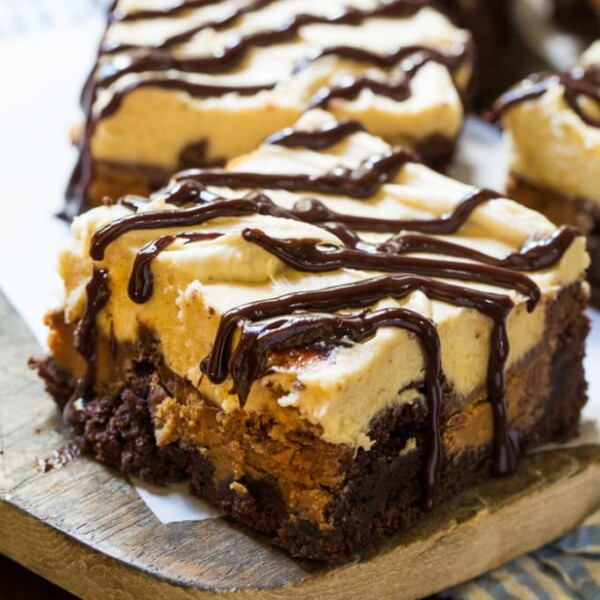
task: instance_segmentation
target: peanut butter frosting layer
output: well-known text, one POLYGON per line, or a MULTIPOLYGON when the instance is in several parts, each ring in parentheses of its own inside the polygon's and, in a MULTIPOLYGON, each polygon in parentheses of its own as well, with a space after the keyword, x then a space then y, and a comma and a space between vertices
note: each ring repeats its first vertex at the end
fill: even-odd
POLYGON ((82 156, 68 193, 75 198, 82 197, 94 176, 94 161, 155 167, 174 173, 185 150, 195 147, 205 165, 231 158, 256 148, 269 134, 292 124, 310 107, 326 108, 340 118, 357 118, 371 131, 392 143, 414 145, 437 136, 452 140, 459 131, 464 114, 460 94, 469 85, 473 60, 469 33, 456 27, 426 0, 330 0, 320 3, 309 0, 232 0, 174 3, 120 0, 114 5, 100 51, 97 68, 92 72, 82 96, 88 122, 81 143, 82 156))
MULTIPOLYGON (((89 363, 83 387, 94 385, 94 335, 135 343, 141 328, 153 332, 168 367, 225 411, 259 411, 274 403, 319 427, 324 441, 369 449, 372 442, 368 435, 372 418, 381 410, 415 401, 428 402, 432 421, 438 419, 442 387, 449 386, 462 398, 486 388, 495 414, 498 471, 510 469, 512 444, 504 396, 504 375, 541 342, 545 325, 545 310, 562 288, 582 281, 588 262, 584 240, 572 229, 554 227, 546 218, 488 190, 481 191, 452 180, 418 163, 409 151, 391 147, 352 121, 338 121, 333 114, 318 110, 306 113, 293 129, 284 130, 255 151, 231 162, 226 169, 192 170, 176 175, 169 187, 148 199, 128 197, 113 205, 95 208, 74 220, 71 239, 60 256, 60 270, 65 286, 65 319, 77 325, 76 346, 89 363)), ((441 448, 432 441, 432 462, 441 448)))
POLYGON ((496 106, 496 115, 500 114, 510 144, 511 154, 510 167, 513 174, 537 186, 554 191, 572 199, 586 199, 600 206, 600 90, 600 46, 597 42, 583 56, 580 64, 567 73, 560 75, 534 75, 501 97, 496 106))

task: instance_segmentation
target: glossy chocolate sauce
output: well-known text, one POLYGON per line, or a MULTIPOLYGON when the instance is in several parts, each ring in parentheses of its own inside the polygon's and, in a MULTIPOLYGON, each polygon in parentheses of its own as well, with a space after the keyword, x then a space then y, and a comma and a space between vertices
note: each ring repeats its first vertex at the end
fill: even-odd
POLYGON ((388 253, 372 252, 346 248, 317 240, 273 238, 259 229, 245 229, 242 233, 243 238, 247 241, 258 245, 281 260, 285 264, 299 271, 312 272, 325 272, 341 269, 349 269, 384 272, 398 272, 457 280, 484 283, 508 289, 516 290, 528 298, 528 306, 532 310, 541 297, 538 286, 528 277, 519 272, 496 266, 454 261, 402 256, 388 253))
POLYGON ((106 305, 110 297, 109 276, 107 269, 94 269, 92 277, 86 286, 86 303, 83 315, 76 328, 74 336, 74 344, 76 351, 86 360, 86 372, 84 378, 78 382, 78 390, 81 395, 85 395, 94 384, 97 364, 96 341, 97 336, 96 319, 97 315, 106 305))
POLYGON ((203 241, 214 240, 224 235, 217 232, 204 233, 206 232, 183 232, 185 233, 163 235, 145 246, 137 253, 133 265, 128 287, 128 293, 131 300, 137 303, 143 303, 150 299, 153 293, 153 277, 150 269, 152 261, 164 250, 173 243, 178 240, 184 240, 185 243, 203 241))
POLYGON ((323 175, 289 174, 268 174, 249 172, 198 170, 183 171, 175 176, 174 181, 190 180, 197 181, 206 186, 253 189, 278 189, 292 191, 345 195, 357 199, 368 199, 384 184, 393 180, 401 168, 408 162, 417 162, 418 160, 413 152, 404 148, 395 148, 378 155, 372 156, 354 170, 341 166, 323 175))
POLYGON ((271 136, 266 139, 265 143, 273 145, 279 145, 287 147, 300 147, 315 150, 324 150, 340 142, 356 132, 365 131, 364 126, 359 121, 353 120, 342 121, 327 123, 318 129, 311 131, 296 130, 288 128, 271 136))
POLYGON ((406 100, 411 96, 411 89, 410 84, 412 80, 424 66, 431 62, 435 62, 446 66, 451 72, 458 68, 470 53, 466 47, 457 55, 445 55, 433 49, 421 46, 412 46, 401 49, 388 57, 375 55, 367 51, 345 47, 328 49, 324 50, 322 55, 333 54, 359 61, 365 61, 369 56, 372 62, 386 66, 406 62, 403 71, 404 77, 395 83, 373 79, 368 77, 356 77, 338 86, 322 88, 310 101, 310 108, 325 108, 332 99, 339 98, 346 100, 355 99, 363 90, 367 89, 380 96, 387 97, 399 102, 406 100), (411 56, 413 61, 408 61, 411 56))
POLYGON ((600 128, 600 118, 591 115, 582 105, 581 100, 586 99, 595 103, 600 109, 600 68, 596 66, 582 67, 574 67, 570 72, 561 75, 539 74, 532 76, 517 87, 507 92, 497 100, 488 116, 488 120, 497 121, 508 111, 515 106, 524 102, 538 98, 545 94, 549 88, 555 85, 562 85, 564 89, 563 94, 566 103, 579 117, 587 125, 600 128))

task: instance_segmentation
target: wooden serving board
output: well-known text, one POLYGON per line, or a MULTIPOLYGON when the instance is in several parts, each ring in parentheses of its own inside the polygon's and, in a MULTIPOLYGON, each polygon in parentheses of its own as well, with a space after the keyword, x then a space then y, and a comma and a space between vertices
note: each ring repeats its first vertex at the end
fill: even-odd
POLYGON ((162 525, 147 508, 128 481, 115 472, 84 457, 44 474, 37 463, 67 442, 60 432, 57 411, 35 375, 25 367, 28 355, 40 355, 42 351, 18 316, 0 293, 0 552, 75 594, 87 598, 209 598, 236 599, 346 599, 371 597, 398 600, 423 597, 471 578, 566 533, 600 505, 600 446, 535 454, 524 459, 517 474, 513 478, 492 481, 467 492, 449 504, 439 507, 417 528, 394 539, 368 560, 334 568, 293 560, 253 534, 223 518, 203 521, 162 525))

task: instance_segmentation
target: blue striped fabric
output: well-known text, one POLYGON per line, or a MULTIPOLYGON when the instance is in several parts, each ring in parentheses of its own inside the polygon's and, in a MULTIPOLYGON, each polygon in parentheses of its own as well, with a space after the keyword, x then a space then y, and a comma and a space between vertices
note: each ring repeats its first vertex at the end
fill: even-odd
POLYGON ((574 599, 579 600, 600 600, 600 511, 588 519, 580 528, 540 550, 515 560, 502 567, 441 594, 442 598, 453 600, 546 600, 574 599))

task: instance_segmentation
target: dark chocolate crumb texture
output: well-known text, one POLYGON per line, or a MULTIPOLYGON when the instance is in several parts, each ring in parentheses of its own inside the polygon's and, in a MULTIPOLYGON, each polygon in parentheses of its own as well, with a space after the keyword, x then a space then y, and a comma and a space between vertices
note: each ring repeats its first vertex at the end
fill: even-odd
POLYGON ((487 477, 511 475, 525 449, 574 436, 586 394, 581 362, 588 320, 583 315, 589 289, 583 278, 589 261, 583 237, 572 227, 555 228, 546 218, 488 190, 478 190, 445 177, 420 164, 414 154, 366 133, 360 125, 317 109, 306 113, 294 127, 272 136, 258 150, 230 162, 225 169, 185 170, 149 199, 130 195, 75 218, 71 238, 59 261, 66 292, 64 308, 48 315, 51 355, 36 365, 83 449, 107 463, 157 482, 191 476, 193 492, 211 501, 235 519, 262 532, 293 555, 341 563, 383 540, 462 488, 487 477))
POLYGON ((472 81, 474 53, 469 32, 457 26, 429 0, 330 0, 320 3, 309 0, 230 0, 178 3, 158 9, 155 2, 131 2, 116 1, 108 14, 108 25, 101 42, 97 63, 85 86, 81 101, 87 119, 79 140, 80 156, 67 192, 66 217, 100 203, 105 195, 153 191, 180 168, 218 164, 256 148, 268 135, 294 123, 305 110, 325 107, 341 119, 359 119, 369 131, 393 144, 403 144, 419 150, 433 165, 448 161, 463 120, 462 97, 472 81))

